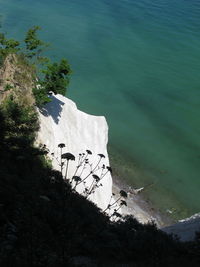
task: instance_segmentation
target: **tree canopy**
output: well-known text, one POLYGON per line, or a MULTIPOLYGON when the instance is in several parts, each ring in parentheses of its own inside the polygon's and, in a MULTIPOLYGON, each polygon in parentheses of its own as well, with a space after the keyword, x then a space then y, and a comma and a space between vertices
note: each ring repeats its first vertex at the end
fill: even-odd
POLYGON ((65 95, 67 87, 69 84, 69 77, 71 73, 71 69, 69 64, 66 59, 62 59, 58 62, 51 62, 47 57, 43 56, 44 51, 49 45, 45 42, 39 39, 38 35, 38 31, 42 29, 38 26, 34 26, 29 29, 25 35, 24 43, 25 45, 25 49, 23 44, 16 40, 12 39, 7 39, 4 33, 0 33, 0 63, 3 64, 4 59, 10 54, 14 53, 22 58, 28 62, 26 63, 34 66, 35 72, 35 76, 33 78, 35 85, 32 90, 35 97, 36 104, 40 109, 46 104, 52 100, 49 97, 49 92, 53 92, 55 94, 60 94, 65 95))
POLYGON ((71 71, 70 67, 66 59, 62 59, 59 63, 56 63, 48 64, 46 70, 43 71, 44 75, 44 79, 42 82, 42 88, 43 86, 48 93, 50 91, 56 94, 60 94, 65 95, 66 91, 66 87, 68 86, 69 82, 69 78, 68 78, 71 71))

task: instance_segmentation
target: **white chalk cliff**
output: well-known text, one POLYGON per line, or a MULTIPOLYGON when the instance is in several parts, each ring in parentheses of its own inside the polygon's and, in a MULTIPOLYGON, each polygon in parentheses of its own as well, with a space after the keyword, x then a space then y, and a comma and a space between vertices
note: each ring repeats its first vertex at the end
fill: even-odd
MULTIPOLYGON (((77 160, 69 162, 68 179, 72 178, 78 165, 79 154, 83 153, 87 154, 85 150, 91 150, 93 154, 87 156, 94 169, 100 159, 99 154, 105 155, 105 158, 101 159, 99 166, 100 167, 104 164, 106 166, 110 166, 107 150, 108 134, 108 126, 104 116, 95 116, 87 114, 77 109, 76 104, 71 100, 61 95, 51 95, 52 101, 46 105, 43 111, 39 112, 40 128, 38 135, 37 142, 46 145, 50 152, 55 154, 52 158, 52 164, 54 169, 60 170, 61 168, 59 162, 61 152, 57 144, 64 143, 66 148, 63 148, 63 153, 68 152, 72 153, 77 160)), ((160 229, 166 232, 175 234, 183 241, 193 240, 195 236, 195 232, 200 230, 200 215, 197 214, 176 224, 160 229)), ((106 209, 110 201, 112 194, 112 178, 109 171, 108 173, 105 168, 106 174, 101 181, 102 186, 96 189, 94 193, 90 195, 89 199, 102 209, 106 209)), ((150 214, 146 213, 134 202, 130 204, 133 208, 132 214, 142 223, 146 223, 149 221, 154 220, 159 225, 155 218, 151 218, 150 214)), ((86 180, 86 184, 81 183, 76 189, 82 195, 87 186, 89 189, 94 179, 91 174, 86 180)), ((82 178, 86 177, 90 174, 91 168, 90 164, 86 164, 84 169, 81 167, 76 174, 82 178)), ((98 168, 97 168, 94 173, 101 177, 102 168, 98 168)), ((127 209, 121 212, 127 215, 127 209)))
MULTIPOLYGON (((38 135, 37 142, 46 145, 50 152, 50 153, 54 153, 52 164, 55 169, 60 170, 60 167, 58 161, 61 152, 57 144, 64 143, 66 148, 63 148, 63 153, 70 152, 75 156, 76 160, 69 162, 69 167, 67 177, 72 178, 78 163, 79 154, 84 153, 88 150, 92 151, 92 155, 88 155, 89 162, 93 165, 86 164, 84 169, 80 168, 76 174, 76 176, 81 176, 82 179, 90 173, 92 166, 95 167, 100 159, 100 166, 110 166, 107 152, 108 132, 108 126, 104 116, 95 116, 87 114, 77 109, 76 104, 71 100, 61 95, 51 95, 52 101, 46 105, 44 111, 39 112, 40 128, 38 135), (97 154, 102 154, 106 157, 101 159, 97 154)), ((109 172, 105 169, 106 174, 101 181, 102 186, 96 188, 95 192, 88 197, 101 208, 104 209, 108 206, 112 193, 112 178, 109 172)), ((91 175, 85 180, 86 184, 81 183, 76 189, 79 193, 83 193, 85 187, 90 187, 94 179, 91 175)), ((96 168, 95 173, 96 175, 101 176, 102 168, 96 168)))

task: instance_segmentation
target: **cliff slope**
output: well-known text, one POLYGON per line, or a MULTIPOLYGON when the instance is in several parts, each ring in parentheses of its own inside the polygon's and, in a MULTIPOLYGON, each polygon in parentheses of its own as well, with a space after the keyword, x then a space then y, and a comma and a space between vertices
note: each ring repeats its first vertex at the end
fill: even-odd
POLYGON ((25 106, 30 106, 34 104, 35 102, 32 92, 32 88, 34 87, 33 77, 33 73, 34 71, 30 64, 28 64, 24 57, 22 55, 10 54, 5 58, 3 65, 0 69, 0 104, 7 96, 12 94, 13 99, 19 104, 25 106))

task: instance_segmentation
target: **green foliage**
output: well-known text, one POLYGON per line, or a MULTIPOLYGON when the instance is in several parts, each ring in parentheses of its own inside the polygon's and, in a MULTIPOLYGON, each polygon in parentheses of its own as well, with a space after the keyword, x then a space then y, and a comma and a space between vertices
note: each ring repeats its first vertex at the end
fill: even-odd
POLYGON ((36 87, 32 89, 33 93, 36 103, 37 107, 40 108, 41 108, 46 104, 50 102, 51 102, 51 100, 48 95, 45 88, 40 87, 38 88, 36 87))
MULTIPOLYGON (((41 56, 41 54, 48 46, 48 44, 40 40, 37 35, 37 31, 40 30, 40 26, 34 26, 28 30, 25 36, 24 43, 25 41, 25 46, 26 50, 22 52, 27 58, 31 59, 35 58, 35 64, 43 64, 48 62, 48 58, 41 56)), ((17 53, 22 50, 21 43, 13 39, 7 39, 5 35, 6 34, 0 33, 0 56, 4 58, 9 54, 13 53, 17 53)))
MULTIPOLYGON (((25 37, 24 41, 26 46, 27 51, 27 55, 29 58, 33 58, 35 56, 39 57, 39 56, 48 45, 44 42, 39 39, 37 35, 38 30, 40 30, 42 29, 38 26, 34 26, 28 30, 25 37)), ((39 59, 42 60, 42 57, 39 59)))
POLYGON ((39 83, 37 87, 33 88, 33 93, 35 97, 36 103, 36 105, 40 108, 41 108, 46 104, 52 100, 49 97, 49 92, 52 92, 56 94, 60 94, 65 95, 67 86, 69 83, 69 76, 71 72, 71 70, 67 60, 63 59, 58 63, 55 63, 47 64, 46 68, 43 72, 43 78, 40 78, 39 83))
POLYGON ((13 88, 13 86, 9 84, 6 84, 4 88, 4 91, 8 91, 13 88))
POLYGON ((16 143, 14 144, 16 147, 19 141, 19 145, 21 144, 21 140, 28 140, 31 142, 33 142, 35 138, 36 130, 40 129, 39 128, 39 125, 36 113, 32 107, 24 107, 20 106, 15 102, 13 100, 11 95, 3 104, 1 108, 2 111, 6 122, 6 129, 5 131, 6 143, 12 145, 10 144, 16 143))
POLYGON ((43 42, 37 38, 37 36, 36 32, 41 29, 39 26, 33 26, 31 29, 30 28, 26 34, 25 42, 27 50, 32 50, 30 51, 37 49, 38 49, 39 46, 43 45, 43 42))
POLYGON ((19 42, 13 39, 8 39, 10 40, 6 40, 4 46, 5 44, 5 49, 9 51, 9 53, 15 53, 20 50, 19 46, 20 44, 19 42))
POLYGON ((10 54, 14 53, 18 53, 21 50, 19 46, 20 46, 20 43, 16 40, 12 39, 8 39, 4 36, 6 35, 2 33, 0 33, 0 66, 2 65, 5 58, 7 56, 10 54))
POLYGON ((55 93, 56 94, 60 94, 65 95, 66 91, 66 88, 69 83, 69 75, 71 74, 71 70, 67 60, 63 59, 58 63, 56 63, 48 64, 46 70, 43 71, 44 75, 44 78, 42 82, 41 81, 41 86, 45 89, 47 93, 51 91, 55 93))
POLYGON ((19 47, 20 43, 17 41, 13 39, 6 39, 5 35, 2 33, 0 33, 0 57, 4 57, 8 55, 9 54, 13 53, 17 53, 20 49, 19 47))
MULTIPOLYGON (((48 96, 50 91, 56 94, 60 94, 65 95, 67 87, 69 83, 69 75, 71 74, 71 70, 69 65, 66 59, 62 59, 59 63, 49 63, 49 59, 41 55, 48 46, 48 44, 40 40, 37 35, 38 32, 41 28, 38 26, 34 26, 28 30, 25 36, 24 43, 25 41, 25 50, 21 49, 21 44, 17 41, 13 39, 7 39, 3 33, 0 33, 0 65, 2 65, 4 60, 6 56, 13 53, 18 54, 18 59, 20 59, 20 64, 22 64, 26 69, 30 70, 31 74, 33 75, 32 71, 35 70, 34 76, 37 75, 40 82, 36 82, 33 92, 36 101, 36 105, 41 108, 51 100, 48 96), (39 68, 44 65, 43 70, 39 68)), ((19 72, 20 78, 22 76, 19 72)), ((8 87, 5 88, 8 90, 8 87)), ((24 77, 21 78, 24 79, 24 77)))

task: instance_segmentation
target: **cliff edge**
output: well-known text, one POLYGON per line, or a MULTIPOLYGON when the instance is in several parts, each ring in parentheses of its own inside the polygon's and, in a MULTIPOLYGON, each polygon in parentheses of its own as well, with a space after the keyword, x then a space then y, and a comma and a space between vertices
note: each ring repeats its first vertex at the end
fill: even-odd
MULTIPOLYGON (((53 152, 52 164, 55 169, 60 170, 59 160, 60 156, 60 149, 57 144, 64 143, 66 148, 63 148, 63 153, 70 152, 75 156, 75 161, 70 161, 68 172, 68 178, 71 179, 74 175, 78 162, 79 154, 86 153, 86 150, 90 150, 92 154, 88 156, 89 163, 77 171, 76 176, 80 176, 83 178, 89 176, 85 181, 85 184, 81 183, 75 189, 82 194, 86 187, 90 187, 92 184, 94 179, 92 175, 89 175, 92 168, 97 165, 100 159, 98 155, 99 154, 105 155, 104 156, 96 169, 95 174, 100 177, 102 169, 100 166, 110 166, 107 152, 108 132, 108 126, 104 116, 95 116, 87 114, 77 109, 76 104, 71 100, 61 95, 57 94, 51 96, 52 101, 46 105, 44 109, 39 112, 40 129, 38 135, 37 142, 46 145, 52 155, 53 152)), ((112 179, 110 173, 108 171, 101 181, 101 186, 94 191, 88 198, 98 205, 103 210, 107 208, 112 194, 112 179)))

